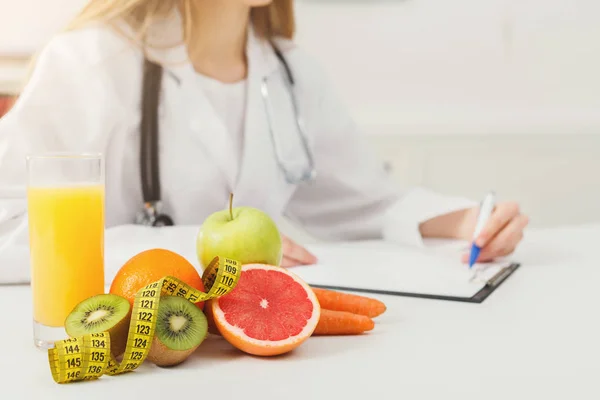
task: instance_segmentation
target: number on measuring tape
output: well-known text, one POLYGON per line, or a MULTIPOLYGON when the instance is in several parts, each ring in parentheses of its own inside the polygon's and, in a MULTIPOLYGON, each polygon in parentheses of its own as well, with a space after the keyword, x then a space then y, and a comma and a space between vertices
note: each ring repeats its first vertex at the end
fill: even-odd
POLYGON ((145 325, 139 324, 137 325, 136 326, 136 333, 139 334, 148 335, 150 334, 151 326, 149 325, 145 325))
POLYGON ((81 367, 81 359, 79 358, 74 358, 70 359, 67 359, 67 367, 70 368, 74 368, 81 367))
POLYGON ((152 320, 153 314, 148 312, 143 311, 139 311, 141 312, 138 312, 138 319, 141 321, 152 322, 152 320))
POLYGON ((152 308, 154 303, 153 300, 149 300, 145 299, 146 300, 141 300, 140 305, 143 308, 152 308))
POLYGON ((225 295, 234 289, 241 275, 241 263, 227 258, 215 257, 203 272, 202 279, 207 292, 200 291, 171 276, 167 276, 140 289, 135 297, 132 309, 126 348, 120 363, 115 360, 110 351, 110 337, 108 332, 99 332, 76 338, 71 338, 56 342, 54 348, 48 349, 48 358, 53 379, 58 383, 64 383, 96 379, 104 374, 117 375, 135 370, 143 363, 149 352, 156 325, 156 313, 159 306, 161 295, 171 295, 183 297, 194 303, 202 302, 225 295))
POLYGON ((68 354, 72 354, 80 352, 79 347, 78 345, 67 345, 69 346, 65 346, 65 353, 68 354))
POLYGON ((144 348, 146 347, 148 342, 147 339, 137 338, 135 338, 134 341, 134 347, 139 348, 144 348))
POLYGON ((237 272, 236 268, 233 266, 228 264, 224 266, 226 267, 225 268, 226 272, 233 274, 236 274, 237 272))
POLYGON ((101 373, 103 367, 95 365, 90 365, 88 369, 88 373, 101 373))
POLYGON ((92 361, 101 362, 103 362, 105 359, 105 354, 98 351, 94 351, 91 353, 91 357, 90 357, 92 361))

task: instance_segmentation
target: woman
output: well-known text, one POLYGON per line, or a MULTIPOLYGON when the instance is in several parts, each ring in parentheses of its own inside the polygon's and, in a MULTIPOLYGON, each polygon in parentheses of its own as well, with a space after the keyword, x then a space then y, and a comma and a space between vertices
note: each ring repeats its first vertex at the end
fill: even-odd
MULTIPOLYGON (((67 31, 54 37, 38 56, 29 82, 11 111, 0 123, 0 281, 27 280, 27 237, 24 158, 26 154, 50 151, 101 152, 106 156, 107 226, 133 223, 144 200, 140 183, 139 148, 144 59, 163 67, 157 122, 160 134, 160 179, 163 210, 178 224, 200 224, 209 214, 224 207, 230 192, 235 192, 236 204, 261 208, 278 221, 287 216, 318 238, 336 240, 383 238, 405 244, 418 245, 423 237, 471 239, 478 210, 471 201, 443 196, 421 189, 398 191, 388 181, 378 161, 367 150, 368 146, 320 70, 307 54, 293 44, 294 23, 292 0, 110 0, 90 2, 67 31), (279 163, 284 162, 292 170, 310 165, 299 140, 296 116, 301 116, 316 171, 314 182, 289 182, 279 163), (284 62, 292 72, 298 113, 294 112, 284 62), (271 141, 271 130, 279 140, 277 156, 271 141), (269 93, 267 103, 262 96, 263 80, 269 93)), ((513 202, 498 205, 478 242, 485 246, 479 260, 488 260, 511 253, 520 241, 527 219, 513 202)), ((289 239, 285 239, 283 266, 315 262, 314 257, 289 239)))

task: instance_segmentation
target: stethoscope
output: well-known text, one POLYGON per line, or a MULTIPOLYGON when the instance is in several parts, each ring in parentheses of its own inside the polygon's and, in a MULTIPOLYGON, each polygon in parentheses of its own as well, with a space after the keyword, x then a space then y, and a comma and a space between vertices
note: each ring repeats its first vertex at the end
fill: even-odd
MULTIPOLYGON (((143 203, 143 208, 136 216, 136 224, 157 227, 174 225, 173 219, 162 211, 161 193, 159 175, 158 136, 159 138, 158 125, 158 109, 162 76, 162 66, 146 59, 144 63, 144 69, 142 91, 142 111, 140 149, 140 162, 143 203)), ((297 101, 294 88, 295 82, 292 72, 282 53, 276 46, 272 45, 273 51, 284 68, 288 88, 291 98, 295 122, 303 151, 307 162, 300 172, 294 172, 284 164, 282 156, 276 143, 276 136, 273 128, 272 115, 270 108, 268 85, 266 76, 261 83, 261 94, 265 108, 268 122, 268 129, 278 167, 281 171, 287 183, 295 185, 314 180, 316 175, 313 154, 310 148, 302 120, 299 114, 297 101)))

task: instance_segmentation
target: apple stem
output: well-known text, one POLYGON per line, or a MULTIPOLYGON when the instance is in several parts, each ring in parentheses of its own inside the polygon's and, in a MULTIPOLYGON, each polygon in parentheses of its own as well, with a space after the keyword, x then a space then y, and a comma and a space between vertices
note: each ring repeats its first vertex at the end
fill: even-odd
POLYGON ((232 221, 233 219, 232 205, 233 201, 233 193, 230 193, 229 200, 229 207, 230 217, 232 221))

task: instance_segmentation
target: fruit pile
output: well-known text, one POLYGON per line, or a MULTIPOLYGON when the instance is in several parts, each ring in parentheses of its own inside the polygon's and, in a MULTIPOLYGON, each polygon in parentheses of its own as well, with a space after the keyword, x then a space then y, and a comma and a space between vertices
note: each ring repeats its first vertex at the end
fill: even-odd
MULTIPOLYGON (((184 362, 202 343, 209 333, 219 335, 236 348, 251 355, 270 356, 286 353, 296 348, 312 336, 361 334, 374 328, 373 319, 385 312, 386 306, 378 300, 352 294, 311 287, 291 271, 278 266, 281 259, 281 237, 275 223, 264 213, 259 210, 243 207, 232 209, 230 198, 230 209, 212 214, 202 226, 197 237, 198 260, 204 269, 216 257, 232 258, 242 266, 238 282, 228 294, 203 302, 196 303, 174 295, 156 295, 159 301, 154 322, 154 336, 146 359, 159 366, 173 366, 184 362)), ((191 287, 203 292, 211 286, 191 263, 181 255, 165 249, 149 249, 134 256, 121 267, 111 284, 109 293, 88 298, 75 307, 65 322, 66 331, 72 338, 108 331, 110 338, 110 349, 115 361, 122 357, 132 339, 132 312, 135 302, 146 301, 138 297, 141 290, 167 276, 176 278, 191 287)), ((144 315, 135 316, 145 322, 144 315)))

